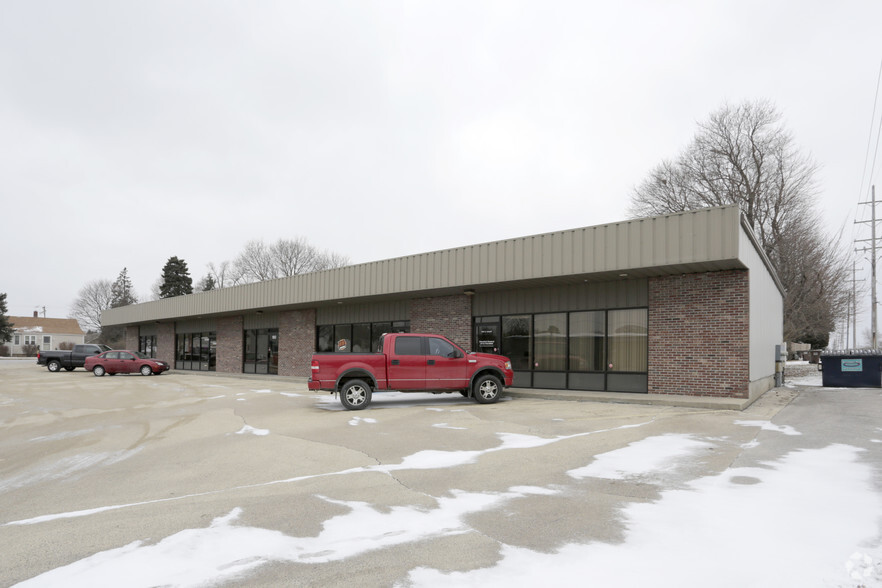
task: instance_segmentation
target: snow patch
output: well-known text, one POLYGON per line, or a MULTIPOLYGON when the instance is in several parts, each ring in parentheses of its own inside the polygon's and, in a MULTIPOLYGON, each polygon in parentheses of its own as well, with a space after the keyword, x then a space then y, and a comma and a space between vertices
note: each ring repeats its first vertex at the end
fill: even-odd
POLYGON ((266 429, 258 429, 253 427, 249 425, 245 425, 243 428, 236 432, 237 435, 251 434, 259 436, 264 436, 269 435, 270 431, 266 429))
POLYGON ((53 441, 71 438, 86 435, 95 432, 95 429, 85 429, 81 430, 62 432, 45 436, 41 436, 33 438, 29 441, 35 441, 39 442, 48 441, 53 441))
POLYGON ((792 427, 788 425, 776 425, 768 421, 735 421, 734 424, 745 426, 760 427, 762 430, 778 432, 790 436, 797 436, 802 434, 792 427))
POLYGON ((376 424, 377 422, 375 418, 360 417, 356 416, 351 419, 348 424, 353 426, 357 426, 361 423, 376 424))
POLYGON ((102 467, 112 465, 127 459, 139 452, 140 448, 132 450, 98 453, 85 453, 63 458, 49 464, 4 480, 0 480, 0 491, 6 491, 49 481, 75 477, 82 472, 94 467, 102 467))
POLYGON ((624 448, 597 455, 594 462, 586 466, 568 471, 567 474, 576 479, 583 479, 589 477, 620 480, 632 477, 647 475, 672 468, 678 459, 694 455, 701 450, 713 448, 712 444, 694 439, 691 435, 679 434, 670 434, 660 436, 650 437, 630 444, 624 448))
POLYGON ((554 553, 542 553, 503 544, 498 565, 466 572, 445 573, 436 569, 416 568, 409 574, 407 586, 506 586, 573 585, 575 577, 582 586, 650 586, 657 587, 708 586, 853 586, 858 579, 868 585, 880 585, 878 564, 860 546, 866 543, 878 545, 877 522, 882 513, 882 501, 873 489, 873 468, 856 460, 861 449, 844 445, 833 445, 826 448, 795 451, 766 467, 736 468, 691 482, 687 489, 665 491, 656 503, 635 503, 623 510, 627 531, 623 544, 568 544, 554 553), (732 553, 738 553, 737 565, 725 565, 732 553))
POLYGON ((369 552, 436 537, 459 535, 473 530, 464 520, 468 515, 494 508, 507 501, 532 494, 548 494, 545 488, 520 487, 497 493, 482 493, 453 491, 451 496, 438 498, 436 508, 399 506, 381 511, 364 502, 335 500, 320 496, 324 501, 346 507, 350 512, 327 519, 318 536, 293 537, 274 530, 232 525, 243 512, 238 507, 225 516, 215 518, 208 528, 183 530, 151 546, 138 541, 120 548, 104 551, 23 582, 18 586, 27 587, 51 586, 82 587, 123 585, 131 587, 176 586, 197 586, 233 580, 270 561, 298 563, 321 563, 339 561, 369 552))

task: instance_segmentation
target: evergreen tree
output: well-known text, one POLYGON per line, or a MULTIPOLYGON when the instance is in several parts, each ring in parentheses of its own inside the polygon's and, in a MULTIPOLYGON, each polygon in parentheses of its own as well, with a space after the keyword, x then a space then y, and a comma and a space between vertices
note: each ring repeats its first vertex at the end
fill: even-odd
POLYGON ((210 274, 208 274, 199 282, 198 289, 200 291, 208 291, 216 289, 217 287, 214 277, 210 274))
POLYGON ((0 293, 0 343, 5 343, 11 341, 14 331, 13 326, 9 321, 7 313, 6 293, 0 293))
POLYGON ((167 298, 180 295, 191 294, 193 291, 192 278, 190 277, 188 267, 185 261, 174 256, 169 258, 162 271, 162 282, 160 285, 160 298, 167 298))
POLYGON ((138 302, 137 298, 134 294, 132 284, 127 274, 127 268, 123 268, 118 277, 111 287, 111 308, 135 304, 138 302))

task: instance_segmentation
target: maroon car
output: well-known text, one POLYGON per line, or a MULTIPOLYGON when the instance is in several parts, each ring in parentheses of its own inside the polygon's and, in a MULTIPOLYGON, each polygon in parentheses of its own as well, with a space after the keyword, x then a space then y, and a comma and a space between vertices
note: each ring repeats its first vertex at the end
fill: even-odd
POLYGON ((88 371, 92 371, 95 376, 102 376, 106 373, 112 375, 119 373, 139 373, 145 376, 161 373, 171 368, 168 363, 151 358, 139 352, 124 350, 113 350, 86 358, 84 368, 88 371))

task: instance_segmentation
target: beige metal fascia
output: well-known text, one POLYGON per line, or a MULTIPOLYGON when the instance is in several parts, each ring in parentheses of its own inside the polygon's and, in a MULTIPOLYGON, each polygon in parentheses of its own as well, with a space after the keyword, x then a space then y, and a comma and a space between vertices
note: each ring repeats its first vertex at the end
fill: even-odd
POLYGON ((731 206, 713 208, 516 238, 360 264, 337 269, 205 292, 107 310, 102 315, 103 325, 119 325, 202 316, 232 314, 260 308, 294 308, 380 297, 405 296, 421 292, 453 292, 493 285, 527 283, 596 276, 614 276, 636 272, 642 276, 676 272, 705 271, 745 266, 739 259, 741 220, 739 208, 731 206))

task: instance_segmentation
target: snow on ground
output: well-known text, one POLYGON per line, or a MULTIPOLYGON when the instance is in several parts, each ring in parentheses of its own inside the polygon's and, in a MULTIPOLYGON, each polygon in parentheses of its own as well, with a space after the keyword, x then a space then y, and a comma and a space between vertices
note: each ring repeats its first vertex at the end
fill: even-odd
POLYGON ((3 479, 0 483, 0 492, 6 491, 48 481, 64 479, 76 479, 79 474, 93 467, 108 466, 125 460, 140 452, 140 447, 135 449, 112 452, 84 453, 62 458, 46 464, 39 464, 35 467, 18 475, 3 479))
POLYGON ((270 431, 266 429, 258 429, 253 427, 249 425, 245 425, 243 428, 236 432, 237 435, 252 434, 252 435, 261 436, 269 435, 270 431))
MULTIPOLYGON (((475 404, 473 399, 463 397, 459 394, 439 394, 415 392, 406 393, 393 391, 382 391, 372 395, 371 407, 375 409, 385 407, 383 405, 399 407, 421 406, 431 402, 441 403, 446 406, 454 406, 464 404, 475 404)), ((321 393, 316 400, 316 404, 320 409, 335 411, 345 410, 336 394, 330 393, 321 393)), ((442 411, 446 408, 433 407, 426 410, 442 411)))
POLYGON ((698 450, 713 448, 713 444, 694 439, 691 435, 677 434, 670 434, 661 436, 651 437, 633 443, 622 449, 598 455, 592 463, 586 466, 568 471, 567 474, 576 479, 594 478, 621 479, 642 475, 656 471, 662 471, 676 466, 677 462, 695 454, 698 450))
MULTIPOLYGON (((423 586, 531 586, 549 584, 608 586, 882 586, 881 552, 876 536, 882 505, 872 486, 873 470, 858 459, 861 450, 844 444, 824 448, 800 450, 758 467, 729 469, 718 475, 696 479, 679 489, 664 491, 657 502, 634 503, 623 510, 627 531, 623 544, 569 544, 552 554, 501 544, 501 560, 493 567, 451 574, 423 567, 412 570, 406 585, 423 586)), ((182 530, 151 545, 140 541, 93 555, 24 582, 20 586, 190 586, 246 579, 249 572, 270 561, 317 563, 341 560, 372 551, 431 538, 475 532, 467 522, 468 515, 503 507, 509 501, 524 496, 566 493, 566 486, 514 487, 502 492, 467 492, 456 490, 436 498, 434 508, 407 506, 378 509, 365 502, 320 498, 349 510, 327 520, 318 536, 290 536, 278 531, 235 524, 242 512, 238 507, 204 528, 182 530)), ((687 435, 670 435, 650 438, 592 458, 592 462, 569 473, 575 478, 653 476, 689 462, 696 452, 712 446, 712 442, 687 435)), ((500 433, 500 446, 476 451, 420 451, 395 464, 377 465, 268 483, 289 483, 309 478, 371 471, 388 472, 410 469, 442 469, 475 462, 484 455, 498 451, 539 447, 594 432, 552 438, 500 433)), ((64 514, 40 520, 93 514, 101 509, 64 514)), ((6 524, 34 524, 37 519, 6 524)))
MULTIPOLYGON (((447 574, 423 567, 412 571, 408 580, 412 586, 496 586, 572 585, 575 577, 582 586, 710 586, 882 586, 882 572, 876 527, 882 506, 872 487, 872 468, 856 460, 860 449, 837 444, 827 448, 796 451, 761 468, 733 468, 721 474, 694 480, 687 489, 666 491, 656 503, 635 503, 624 510, 628 526, 624 543, 617 545, 600 543, 568 545, 551 554, 503 545, 501 562, 491 568, 447 574)), ((649 460, 662 464, 664 458, 649 460)))
POLYGON ((763 430, 777 432, 790 436, 798 436, 802 434, 791 426, 787 425, 776 425, 768 421, 751 421, 739 420, 734 422, 734 424, 745 426, 759 427, 763 430))
POLYGON ((784 379, 784 386, 789 387, 814 386, 822 387, 822 374, 818 369, 817 364, 811 364, 807 361, 788 361, 785 366, 784 379))

